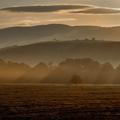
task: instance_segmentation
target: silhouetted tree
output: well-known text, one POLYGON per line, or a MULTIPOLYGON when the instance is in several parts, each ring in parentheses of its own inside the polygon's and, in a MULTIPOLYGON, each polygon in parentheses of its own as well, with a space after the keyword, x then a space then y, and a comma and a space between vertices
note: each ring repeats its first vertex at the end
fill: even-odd
POLYGON ((97 39, 94 37, 93 36, 92 41, 95 41, 97 39))
POLYGON ((75 84, 81 84, 82 82, 82 80, 80 76, 78 75, 73 75, 70 81, 70 83, 75 84))

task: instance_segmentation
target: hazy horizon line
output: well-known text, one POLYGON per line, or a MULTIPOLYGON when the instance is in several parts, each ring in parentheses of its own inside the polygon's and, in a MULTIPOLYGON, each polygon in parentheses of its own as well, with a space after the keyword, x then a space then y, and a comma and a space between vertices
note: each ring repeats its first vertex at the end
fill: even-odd
POLYGON ((116 25, 106 26, 102 25, 104 26, 100 25, 74 25, 70 24, 72 25, 68 24, 56 23, 47 23, 49 24, 45 24, 31 25, 27 25, 29 26, 23 25, 19 25, 11 26, 0 28, 0 30, 2 30, 12 28, 27 28, 36 27, 43 26, 56 25, 62 25, 60 26, 64 25, 62 26, 76 27, 95 27, 108 28, 113 28, 120 27, 120 25, 116 25))

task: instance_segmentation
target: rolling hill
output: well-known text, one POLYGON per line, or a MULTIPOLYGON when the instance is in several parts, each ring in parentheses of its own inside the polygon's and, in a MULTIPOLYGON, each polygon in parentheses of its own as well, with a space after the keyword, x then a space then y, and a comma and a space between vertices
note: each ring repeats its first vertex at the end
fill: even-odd
POLYGON ((10 28, 0 29, 0 48, 16 45, 23 45, 35 43, 43 41, 49 41, 58 40, 62 41, 78 39, 84 39, 89 38, 87 39, 95 38, 98 40, 115 41, 119 41, 120 37, 120 27, 107 27, 89 26, 71 26, 59 24, 51 24, 47 25, 43 25, 27 27, 12 27, 10 28))
POLYGON ((119 54, 120 48, 120 42, 107 41, 87 40, 73 40, 71 41, 54 41, 38 43, 27 45, 20 46, 16 46, 5 48, 0 50, 0 58, 5 60, 9 60, 17 62, 23 62, 29 64, 36 64, 40 62, 47 62, 47 63, 51 62, 55 63, 63 60, 69 58, 84 58, 88 57, 103 62, 109 62, 115 64, 119 64, 120 62, 120 58, 119 54))

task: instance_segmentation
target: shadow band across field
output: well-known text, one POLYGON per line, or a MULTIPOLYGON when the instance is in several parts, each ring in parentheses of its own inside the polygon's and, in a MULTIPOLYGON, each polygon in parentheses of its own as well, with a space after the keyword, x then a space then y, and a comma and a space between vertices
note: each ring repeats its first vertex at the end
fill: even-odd
POLYGON ((119 120, 120 116, 120 87, 118 86, 95 86, 63 85, 1 85, 0 88, 0 119, 3 120, 14 120, 12 119, 19 120, 80 120, 78 119, 85 120, 119 120))

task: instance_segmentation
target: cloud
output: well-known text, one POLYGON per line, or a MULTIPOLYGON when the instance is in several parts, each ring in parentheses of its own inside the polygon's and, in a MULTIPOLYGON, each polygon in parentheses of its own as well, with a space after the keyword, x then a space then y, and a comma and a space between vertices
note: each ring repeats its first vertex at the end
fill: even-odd
POLYGON ((112 9, 108 8, 88 8, 90 9, 86 9, 78 11, 72 11, 72 13, 78 13, 91 14, 115 14, 120 13, 120 10, 118 9, 114 9, 110 8, 112 9))
POLYGON ((89 8, 91 6, 83 5, 53 5, 49 6, 27 6, 15 7, 5 8, 0 10, 5 10, 13 12, 54 12, 62 10, 79 9, 89 8))
POLYGON ((47 21, 51 22, 55 22, 66 21, 75 21, 77 19, 73 18, 65 18, 63 19, 52 19, 47 21))
POLYGON ((51 5, 47 6, 28 6, 12 7, 0 9, 4 11, 19 12, 33 12, 37 13, 48 12, 56 12, 63 11, 69 13, 77 13, 92 14, 115 14, 120 13, 120 9, 116 9, 110 8, 100 7, 89 5, 51 5))
POLYGON ((37 20, 31 20, 27 19, 29 20, 24 20, 20 21, 17 25, 20 26, 30 26, 37 25, 41 23, 41 21, 37 20))

